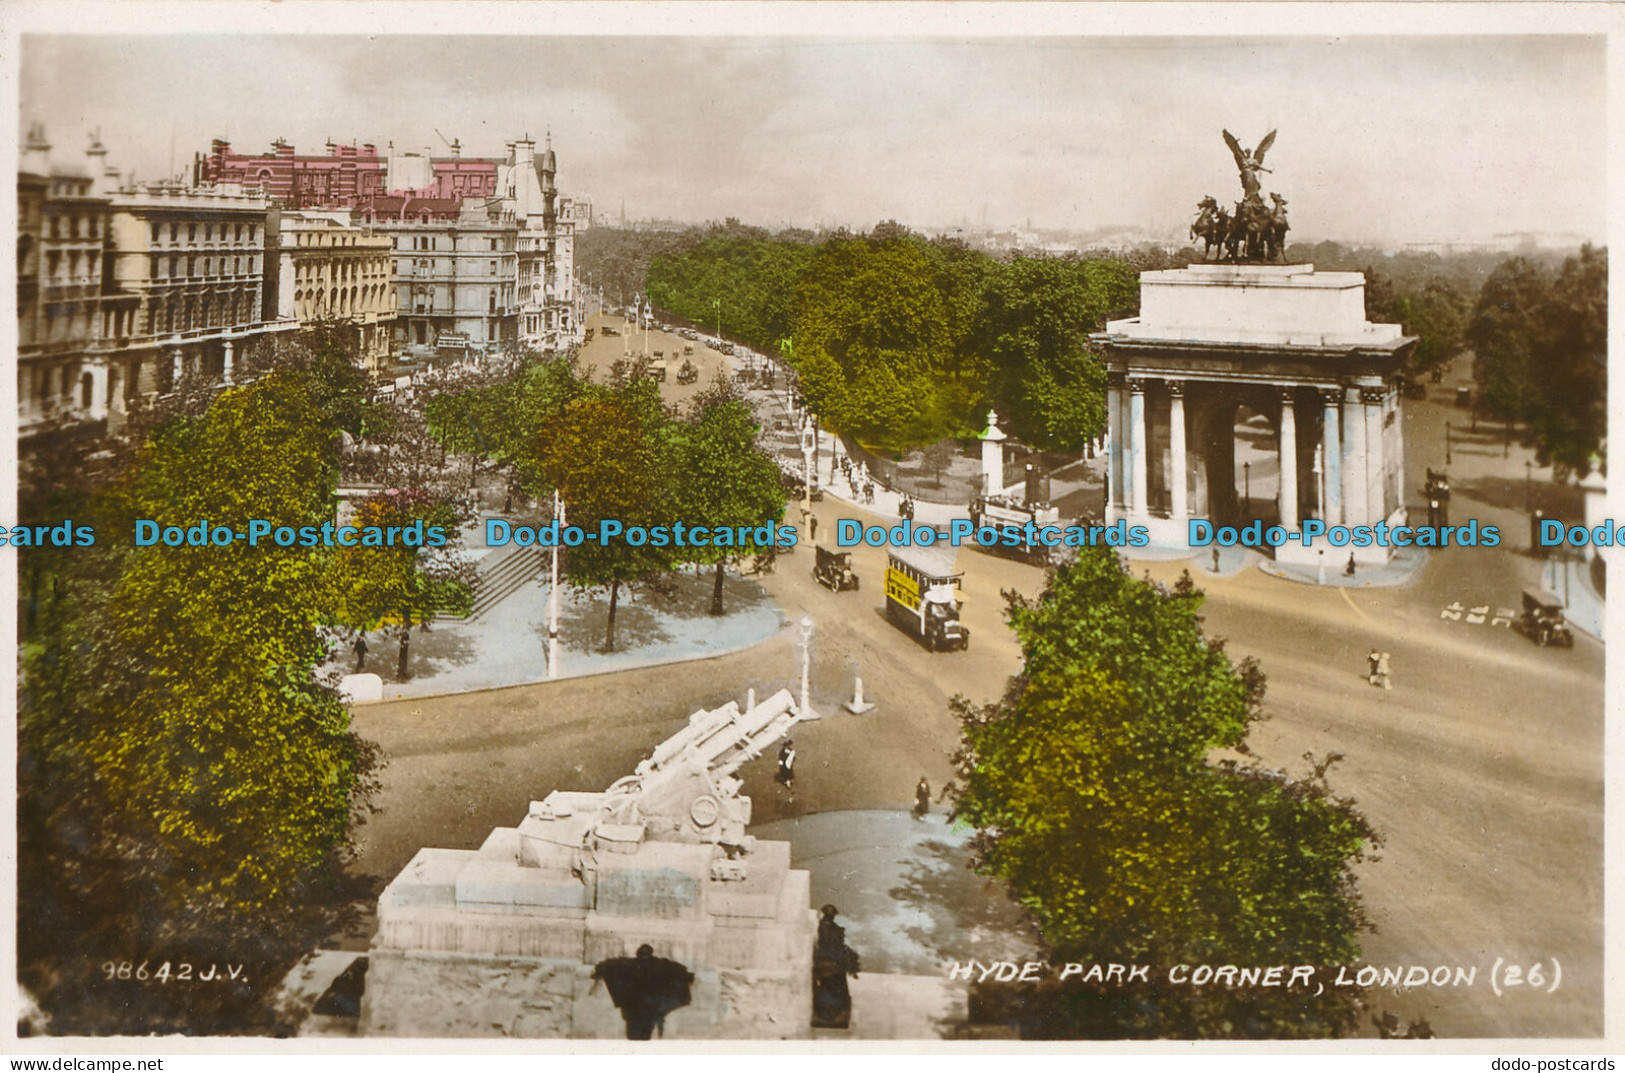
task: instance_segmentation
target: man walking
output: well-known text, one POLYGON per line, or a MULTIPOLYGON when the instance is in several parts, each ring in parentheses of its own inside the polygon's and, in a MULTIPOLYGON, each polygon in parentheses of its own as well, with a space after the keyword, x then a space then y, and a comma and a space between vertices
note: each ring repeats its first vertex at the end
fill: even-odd
POLYGON ((926 778, 923 774, 916 787, 916 798, 914 807, 911 814, 915 820, 921 820, 929 813, 930 803, 930 787, 926 778))
POLYGON ((793 795, 793 788, 792 783, 794 775, 793 768, 796 754, 792 740, 786 739, 778 754, 776 780, 782 785, 793 795))
POLYGON ((359 673, 363 670, 364 662, 368 651, 369 650, 363 634, 358 634, 353 646, 356 656, 356 660, 355 673, 359 673))

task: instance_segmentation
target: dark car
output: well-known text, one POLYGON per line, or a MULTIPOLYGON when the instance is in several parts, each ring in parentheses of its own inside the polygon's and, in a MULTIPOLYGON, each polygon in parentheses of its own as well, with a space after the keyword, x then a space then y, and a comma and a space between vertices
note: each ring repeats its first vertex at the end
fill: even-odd
POLYGON ((1573 647, 1574 642, 1572 633, 1566 623, 1562 605, 1555 597, 1526 589, 1522 594, 1523 608, 1519 624, 1522 632, 1543 647, 1554 645, 1565 647, 1573 647))

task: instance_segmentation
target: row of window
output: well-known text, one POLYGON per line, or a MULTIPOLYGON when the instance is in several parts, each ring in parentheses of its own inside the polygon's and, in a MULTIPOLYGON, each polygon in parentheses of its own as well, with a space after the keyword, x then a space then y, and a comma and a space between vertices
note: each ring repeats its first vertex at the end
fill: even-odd
POLYGON ((182 332, 198 329, 244 325, 256 320, 254 295, 248 292, 241 292, 233 296, 180 297, 172 300, 154 299, 147 305, 145 326, 147 333, 182 332))
MULTIPOLYGON (((233 225, 222 223, 218 225, 219 241, 256 242, 258 233, 258 225, 254 223, 237 223, 233 225)), ((163 236, 167 229, 169 244, 180 243, 182 224, 175 222, 167 224, 152 222, 150 228, 152 245, 163 244, 163 236)), ((203 242, 215 242, 217 225, 213 223, 203 223, 202 228, 203 242)), ((198 242, 199 224, 192 222, 184 225, 187 243, 198 242)))
POLYGON ((380 258, 360 262, 353 260, 309 262, 309 261, 295 263, 295 280, 300 284, 316 279, 324 280, 381 279, 388 273, 389 264, 380 258))
POLYGON ((47 217, 47 237, 54 239, 85 238, 94 239, 100 237, 102 228, 100 218, 90 215, 76 215, 67 216, 51 213, 47 217))
POLYGON ((155 279, 171 278, 175 279, 209 277, 217 274, 234 276, 246 274, 253 275, 258 273, 259 255, 235 256, 228 259, 223 256, 219 258, 190 256, 168 255, 167 262, 159 255, 150 255, 150 278, 155 279))
MULTIPOLYGON (((433 252, 441 249, 437 235, 395 235, 394 245, 395 249, 408 249, 420 252, 426 251, 433 252)), ((509 252, 514 248, 508 238, 489 237, 487 240, 489 252, 509 252)), ((448 239, 448 249, 457 253, 455 241, 448 239)), ((473 246, 466 246, 465 252, 474 248, 473 246)))
POLYGON ((321 288, 310 290, 295 290, 294 297, 296 317, 302 321, 328 315, 344 316, 356 312, 386 312, 393 308, 393 296, 391 290, 380 284, 362 288, 353 287, 331 291, 321 288))

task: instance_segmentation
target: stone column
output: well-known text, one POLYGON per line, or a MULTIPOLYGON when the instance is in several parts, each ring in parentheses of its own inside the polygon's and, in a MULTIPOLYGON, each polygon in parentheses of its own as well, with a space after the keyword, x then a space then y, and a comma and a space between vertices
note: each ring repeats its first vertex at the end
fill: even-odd
POLYGON ((107 403, 108 391, 108 366, 99 360, 85 366, 85 371, 91 375, 91 389, 87 415, 90 420, 99 420, 106 417, 108 413, 107 403))
POLYGON ((184 374, 184 359, 182 350, 178 347, 173 352, 173 369, 172 390, 177 390, 184 374))
POLYGON ((228 386, 234 383, 233 376, 234 368, 233 355, 234 343, 228 338, 223 344, 224 351, 223 372, 223 383, 228 386))
POLYGON ((1169 477, 1171 488, 1171 517, 1182 523, 1188 516, 1187 490, 1188 486, 1186 444, 1186 427, 1183 397, 1184 381, 1170 380, 1166 384, 1169 396, 1170 414, 1170 451, 1171 471, 1169 477))
POLYGON ((1281 401, 1279 464, 1279 500, 1280 524, 1290 530, 1298 525, 1297 442, 1293 396, 1292 390, 1282 390, 1281 401))
POLYGON ((1132 377, 1129 382, 1130 390, 1130 463, 1131 485, 1126 506, 1130 513, 1146 511, 1148 506, 1148 482, 1144 380, 1132 377))
POLYGON ((1339 416, 1340 391, 1336 389, 1321 389, 1319 393, 1323 408, 1322 460, 1324 490, 1323 519, 1329 526, 1342 524, 1342 494, 1341 457, 1342 447, 1339 416))
POLYGON ((1123 377, 1121 373, 1108 372, 1107 377, 1107 437, 1106 446, 1108 503, 1113 508, 1121 508, 1124 500, 1124 470, 1122 449, 1126 431, 1123 416, 1123 377))
POLYGON ((1347 388, 1343 400, 1347 419, 1343 424, 1343 443, 1342 462, 1344 519, 1348 525, 1369 524, 1370 520, 1366 492, 1365 466, 1366 462, 1365 421, 1358 388, 1347 388))
POLYGON ((983 436, 981 446, 984 495, 995 496, 1003 493, 1003 443, 1007 437, 998 426, 996 412, 990 410, 988 417, 988 427, 983 436))
POLYGON ((1396 392, 1395 401, 1395 419, 1391 442, 1391 451, 1392 463, 1397 475, 1396 485, 1398 498, 1395 507, 1405 507, 1405 502, 1407 473, 1405 466, 1403 418, 1403 408, 1400 397, 1396 392))
POLYGON ((1386 518, 1389 510, 1386 498, 1385 460, 1383 426, 1383 391, 1379 388, 1368 388, 1361 391, 1364 414, 1366 451, 1368 456, 1366 469, 1367 485, 1367 500, 1372 522, 1386 518))

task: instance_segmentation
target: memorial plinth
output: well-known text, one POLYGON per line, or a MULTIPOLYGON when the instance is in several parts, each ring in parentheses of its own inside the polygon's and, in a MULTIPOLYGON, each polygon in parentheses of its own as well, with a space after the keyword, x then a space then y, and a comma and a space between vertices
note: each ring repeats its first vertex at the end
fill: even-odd
MULTIPOLYGON (((1145 526, 1158 546, 1187 547, 1191 518, 1237 526, 1257 520, 1293 529, 1308 517, 1343 526, 1403 523, 1403 436, 1399 410, 1399 376, 1404 355, 1415 342, 1396 325, 1368 322, 1364 310, 1364 276, 1356 272, 1316 272, 1311 264, 1198 264, 1184 269, 1141 273, 1140 316, 1111 322, 1091 339, 1104 354, 1108 375, 1108 520, 1145 526), (1249 495, 1251 475, 1236 472, 1236 416, 1243 407, 1270 423, 1278 467, 1274 494, 1264 501, 1249 495)), ((1271 553, 1281 560, 1314 563, 1320 549, 1368 562, 1386 560, 1392 549, 1377 546, 1311 549, 1289 542, 1271 553)))
POLYGON ((788 690, 743 711, 736 703, 699 713, 631 774, 600 793, 556 791, 533 805, 517 828, 497 828, 475 852, 424 848, 382 893, 362 1005, 361 1034, 427 1037, 625 1038, 625 1027, 605 988, 593 986, 593 967, 606 959, 630 957, 643 943, 694 973, 690 1003, 666 1016, 666 1035, 676 1038, 801 1039, 810 1034, 812 955, 816 932, 807 871, 791 869, 789 843, 759 841, 746 834, 751 799, 741 796, 737 768, 763 751, 803 716, 788 690))

